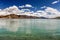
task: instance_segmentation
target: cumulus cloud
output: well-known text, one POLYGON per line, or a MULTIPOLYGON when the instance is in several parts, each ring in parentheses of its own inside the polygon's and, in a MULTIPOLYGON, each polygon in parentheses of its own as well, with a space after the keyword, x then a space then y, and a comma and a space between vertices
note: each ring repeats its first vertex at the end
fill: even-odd
POLYGON ((33 16, 42 17, 53 18, 59 16, 60 16, 60 11, 57 10, 57 9, 50 7, 43 7, 45 6, 41 7, 46 9, 42 10, 37 10, 36 12, 32 11, 29 10, 31 9, 19 9, 17 6, 13 5, 15 6, 11 6, 2 10, 1 8, 0 11, 0 15, 7 15, 11 14, 22 15, 33 16))
POLYGON ((52 4, 55 4, 59 2, 59 0, 52 2, 52 4))
POLYGON ((22 15, 32 16, 35 15, 30 13, 33 13, 29 10, 31 9, 19 9, 17 6, 13 5, 15 6, 11 6, 2 10, 0 10, 0 15, 7 15, 11 14, 22 15))
POLYGON ((49 7, 48 6, 45 10, 46 13, 47 11, 47 15, 46 16, 50 18, 52 18, 56 17, 60 15, 60 12, 56 9, 49 7))
POLYGON ((57 14, 59 11, 56 9, 49 7, 48 7, 44 10, 47 12, 49 12, 53 14, 57 14))
POLYGON ((33 6, 29 4, 24 4, 26 5, 19 6, 19 8, 30 7, 28 8, 33 8, 33 6))
POLYGON ((17 6, 10 6, 12 7, 6 8, 2 11, 4 11, 11 14, 11 13, 16 14, 19 10, 17 6))
POLYGON ((47 13, 46 12, 42 10, 38 10, 36 13, 37 16, 41 17, 45 17, 45 16, 47 13))
POLYGON ((38 16, 43 17, 50 18, 54 18, 60 16, 60 11, 57 10, 57 9, 50 7, 45 7, 47 8, 43 10, 39 10, 36 12, 38 16))
POLYGON ((0 11, 0 15, 6 15, 13 14, 17 14, 17 15, 21 13, 21 12, 25 12, 21 10, 16 6, 14 5, 15 6, 11 6, 0 11))

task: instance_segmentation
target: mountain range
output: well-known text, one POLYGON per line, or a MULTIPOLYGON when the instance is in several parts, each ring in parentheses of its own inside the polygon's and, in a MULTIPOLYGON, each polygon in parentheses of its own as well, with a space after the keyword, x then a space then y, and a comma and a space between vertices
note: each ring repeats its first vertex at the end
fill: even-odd
POLYGON ((60 17, 52 18, 40 17, 34 16, 22 15, 10 14, 8 15, 0 15, 0 18, 4 18, 11 19, 60 19, 60 17))

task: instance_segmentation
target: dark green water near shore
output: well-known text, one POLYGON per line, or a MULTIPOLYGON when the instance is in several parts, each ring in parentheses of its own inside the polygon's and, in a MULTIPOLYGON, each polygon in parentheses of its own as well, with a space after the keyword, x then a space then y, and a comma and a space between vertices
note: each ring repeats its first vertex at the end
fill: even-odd
POLYGON ((60 20, 56 19, 0 19, 0 40, 60 40, 59 36, 60 38, 60 20))

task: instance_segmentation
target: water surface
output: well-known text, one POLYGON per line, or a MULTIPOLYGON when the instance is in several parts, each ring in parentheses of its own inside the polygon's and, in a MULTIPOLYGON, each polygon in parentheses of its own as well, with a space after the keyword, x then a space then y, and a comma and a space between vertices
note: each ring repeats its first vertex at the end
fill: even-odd
POLYGON ((50 36, 54 36, 52 37, 59 35, 60 35, 60 20, 56 19, 0 19, 0 36, 4 36, 8 35, 15 36, 27 36, 25 35, 30 36, 35 36, 40 37, 41 36, 42 37, 43 35, 43 38, 48 35, 50 36), (44 35, 45 35, 45 36, 44 37, 44 35))

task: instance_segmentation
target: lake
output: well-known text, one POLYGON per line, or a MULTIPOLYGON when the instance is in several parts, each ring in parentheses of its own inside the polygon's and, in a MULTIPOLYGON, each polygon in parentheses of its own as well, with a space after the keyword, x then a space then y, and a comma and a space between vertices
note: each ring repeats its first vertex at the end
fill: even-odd
POLYGON ((7 39, 11 40, 18 40, 20 37, 20 40, 38 40, 36 39, 41 40, 55 40, 60 39, 59 36, 60 38, 60 20, 58 19, 0 19, 0 36, 1 38, 0 39, 3 40, 9 40, 7 39), (4 38, 6 39, 3 39, 4 38), (12 39, 9 39, 10 38, 12 39), (15 39, 15 38, 16 38, 17 39, 15 39))

